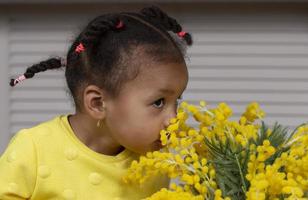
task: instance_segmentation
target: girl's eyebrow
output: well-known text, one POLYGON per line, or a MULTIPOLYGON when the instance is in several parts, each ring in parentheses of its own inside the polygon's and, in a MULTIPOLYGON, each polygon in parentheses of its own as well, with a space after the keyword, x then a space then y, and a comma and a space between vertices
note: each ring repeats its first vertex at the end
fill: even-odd
POLYGON ((161 88, 159 89, 154 91, 149 94, 148 98, 151 99, 159 97, 157 96, 159 95, 163 95, 168 94, 172 95, 176 92, 170 89, 165 88, 161 88))
POLYGON ((174 94, 175 93, 174 90, 163 88, 159 89, 159 92, 164 93, 174 94))

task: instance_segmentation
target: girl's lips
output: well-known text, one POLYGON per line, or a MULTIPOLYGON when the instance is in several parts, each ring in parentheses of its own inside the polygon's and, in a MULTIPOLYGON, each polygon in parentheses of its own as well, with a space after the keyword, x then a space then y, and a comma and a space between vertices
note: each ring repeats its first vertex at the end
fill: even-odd
POLYGON ((163 146, 160 139, 159 139, 154 142, 155 146, 157 146, 160 150, 163 146))

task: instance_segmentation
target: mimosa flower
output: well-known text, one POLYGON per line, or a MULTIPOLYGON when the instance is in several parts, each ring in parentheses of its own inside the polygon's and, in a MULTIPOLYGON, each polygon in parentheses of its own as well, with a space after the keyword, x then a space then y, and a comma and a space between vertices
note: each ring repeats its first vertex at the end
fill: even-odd
POLYGON ((174 183, 149 197, 148 200, 163 199, 182 199, 233 200, 292 199, 307 199, 308 191, 308 125, 299 126, 296 130, 290 133, 280 125, 275 124, 271 129, 259 121, 265 116, 258 103, 254 102, 248 105, 238 121, 231 121, 233 110, 225 103, 221 103, 215 108, 209 109, 205 101, 201 101, 199 105, 192 105, 182 101, 175 118, 171 119, 168 127, 160 132, 163 148, 159 151, 149 152, 132 163, 128 173, 124 179, 127 182, 144 183, 149 177, 160 174, 178 179, 178 184, 174 183), (186 122, 190 116, 197 122, 199 126, 192 126, 186 122))

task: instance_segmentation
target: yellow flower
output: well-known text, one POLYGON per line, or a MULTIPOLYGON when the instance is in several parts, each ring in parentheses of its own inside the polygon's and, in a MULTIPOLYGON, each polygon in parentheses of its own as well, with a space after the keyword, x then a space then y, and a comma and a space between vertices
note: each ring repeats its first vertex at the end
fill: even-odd
POLYGON ((150 197, 145 199, 146 200, 176 200, 174 199, 179 200, 204 200, 204 199, 201 195, 195 196, 188 192, 178 191, 173 191, 167 190, 165 187, 158 192, 154 194, 150 197))
POLYGON ((206 103, 201 101, 199 106, 192 105, 185 102, 181 103, 176 117, 170 120, 170 125, 165 129, 160 131, 160 138, 164 147, 159 151, 149 152, 144 156, 140 156, 138 161, 133 161, 127 175, 122 179, 127 183, 133 182, 143 184, 149 177, 165 175, 171 178, 177 178, 178 184, 172 183, 168 189, 163 189, 146 199, 152 200, 159 199, 174 199, 178 200, 195 199, 224 200, 229 200, 237 198, 233 196, 227 197, 228 182, 220 182, 229 178, 222 174, 231 171, 238 182, 238 192, 248 200, 277 199, 283 198, 288 199, 307 199, 308 191, 308 125, 298 128, 289 140, 286 140, 279 145, 277 143, 275 129, 268 129, 260 134, 261 126, 256 119, 262 119, 265 115, 257 102, 250 103, 238 121, 233 121, 229 119, 232 115, 232 110, 227 104, 223 103, 218 104, 217 108, 209 109, 206 103), (186 122, 190 115, 198 124, 193 127, 186 122), (244 169, 236 174, 237 168, 244 169))

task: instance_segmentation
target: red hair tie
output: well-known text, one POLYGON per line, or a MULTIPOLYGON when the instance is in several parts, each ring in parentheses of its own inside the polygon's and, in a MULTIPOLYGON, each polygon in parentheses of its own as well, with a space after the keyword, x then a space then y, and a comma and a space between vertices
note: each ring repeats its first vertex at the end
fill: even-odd
POLYGON ((179 32, 177 34, 178 36, 183 38, 186 34, 186 32, 184 31, 179 32))
POLYGON ((124 25, 125 24, 121 21, 118 21, 120 22, 116 25, 116 29, 121 29, 124 25))
POLYGON ((85 48, 81 42, 77 47, 76 46, 75 52, 79 53, 85 50, 85 48))

